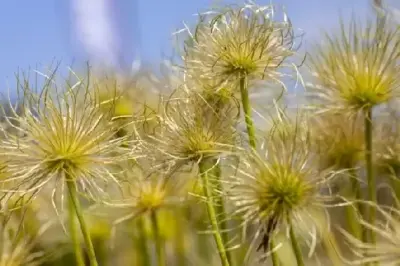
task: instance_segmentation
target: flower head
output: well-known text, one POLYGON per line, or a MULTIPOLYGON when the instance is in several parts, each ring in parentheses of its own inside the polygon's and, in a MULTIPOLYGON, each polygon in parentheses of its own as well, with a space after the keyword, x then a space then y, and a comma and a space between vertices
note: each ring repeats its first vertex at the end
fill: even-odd
POLYGON ((46 77, 44 87, 37 92, 33 91, 27 79, 24 83, 23 92, 24 111, 22 115, 14 111, 14 116, 7 119, 21 135, 8 134, 0 143, 1 156, 6 156, 8 177, 0 181, 6 185, 8 193, 35 194, 50 185, 55 191, 59 188, 63 189, 66 181, 72 181, 76 183, 82 193, 93 199, 104 199, 108 197, 105 191, 105 185, 110 183, 119 184, 109 167, 124 158, 125 151, 123 151, 121 145, 123 138, 114 138, 115 124, 105 117, 95 95, 90 93, 84 80, 80 80, 75 84, 66 86, 62 91, 57 87, 54 76, 46 77), (19 123, 12 123, 15 119, 19 123))
POLYGON ((196 162, 203 157, 218 156, 222 154, 231 152, 237 140, 237 135, 235 131, 235 120, 231 117, 222 113, 216 113, 212 107, 206 105, 203 98, 195 94, 191 94, 186 91, 176 90, 165 103, 162 111, 159 117, 160 124, 159 129, 149 144, 154 146, 158 152, 162 155, 161 157, 170 161, 179 162, 184 164, 192 162, 196 162), (205 109, 209 110, 206 113, 205 109))
POLYGON ((282 22, 275 21, 273 17, 274 11, 272 6, 258 6, 254 4, 247 4, 243 7, 232 7, 221 10, 214 10, 201 15, 197 26, 193 34, 189 32, 190 37, 185 43, 185 52, 183 57, 186 70, 190 76, 204 84, 212 84, 216 89, 236 86, 239 78, 245 76, 250 80, 260 80, 279 81, 282 75, 278 70, 285 65, 286 59, 293 54, 294 37, 290 23, 287 18, 282 22))
POLYGON ((398 60, 400 56, 400 41, 398 29, 392 26, 383 18, 377 18, 376 22, 369 21, 363 28, 353 19, 347 30, 342 22, 340 32, 334 36, 327 34, 325 44, 317 46, 317 53, 311 57, 311 70, 316 79, 314 86, 310 86, 310 90, 319 101, 317 105, 324 110, 348 111, 355 112, 387 102, 395 97, 399 96, 400 79, 398 75, 399 69, 398 60))
POLYGON ((235 214, 241 215, 248 224, 255 224, 259 233, 264 235, 260 247, 268 248, 268 242, 271 236, 286 226, 290 223, 298 225, 305 221, 304 217, 311 216, 312 211, 321 210, 327 197, 321 194, 321 189, 328 185, 329 176, 327 172, 321 172, 315 166, 315 160, 308 143, 301 133, 296 135, 296 131, 276 130, 272 128, 259 151, 248 151, 242 157, 242 162, 237 175, 231 177, 232 186, 229 192, 230 198, 235 205, 235 214))
POLYGON ((338 169, 343 169, 356 167, 359 161, 362 159, 364 147, 362 126, 359 118, 350 118, 342 114, 323 114, 315 117, 312 121, 311 133, 312 137, 313 147, 318 156, 321 169, 326 169, 332 167, 338 169))

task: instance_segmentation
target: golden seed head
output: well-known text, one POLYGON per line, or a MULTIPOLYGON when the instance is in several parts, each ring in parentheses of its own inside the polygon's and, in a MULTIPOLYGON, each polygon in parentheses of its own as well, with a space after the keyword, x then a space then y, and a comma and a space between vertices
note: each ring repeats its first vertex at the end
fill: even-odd
MULTIPOLYGON (((242 215, 248 222, 257 224, 266 234, 273 233, 264 231, 269 230, 273 231, 278 230, 290 219, 295 224, 301 220, 304 213, 321 208, 328 197, 322 196, 321 189, 329 185, 329 178, 328 173, 319 171, 315 166, 315 158, 302 132, 307 129, 303 127, 297 131, 275 131, 281 126, 275 125, 268 134, 259 151, 246 152, 241 158, 242 163, 238 170, 238 174, 231 177, 231 188, 228 192, 232 201, 235 205, 235 214, 242 215), (267 229, 264 228, 272 222, 276 227, 267 229)), ((277 119, 278 123, 285 123, 289 120, 277 119)), ((294 129, 300 126, 293 126, 294 129)))
POLYGON ((288 20, 281 22, 274 21, 274 11, 272 6, 260 6, 249 4, 239 8, 233 7, 201 15, 194 34, 190 34, 189 40, 185 44, 184 62, 188 75, 204 84, 212 84, 215 88, 236 86, 239 77, 246 76, 251 80, 261 80, 276 81, 280 79, 282 75, 279 71, 281 67, 285 66, 286 59, 294 53, 293 49, 294 38, 291 26, 288 20))
POLYGON ((166 103, 163 111, 159 118, 160 124, 160 129, 153 140, 156 147, 160 152, 173 160, 196 161, 203 157, 218 155, 232 150, 236 141, 235 122, 232 118, 221 113, 216 113, 214 109, 204 104, 204 99, 191 94, 184 92, 182 97, 172 98, 166 103))
POLYGON ((364 137, 360 117, 351 117, 341 114, 335 114, 328 113, 314 117, 311 123, 311 137, 313 144, 313 148, 318 156, 319 166, 323 169, 332 167, 338 169, 355 168, 363 157, 364 145, 364 137))
MULTIPOLYGON (((124 138, 114 138, 115 124, 105 117, 95 96, 88 90, 84 80, 79 80, 75 85, 65 87, 63 91, 58 91, 56 87, 52 85, 55 81, 45 79, 46 84, 44 88, 38 92, 31 91, 31 87, 23 88, 24 113, 15 117, 18 122, 18 130, 21 136, 9 135, 0 143, 1 156, 7 156, 7 169, 10 176, 1 182, 13 184, 13 190, 23 193, 36 192, 48 184, 53 182, 58 183, 66 178, 76 181, 79 187, 85 188, 85 194, 93 198, 99 198, 104 195, 101 188, 103 184, 116 181, 109 167, 124 158, 121 145, 124 138)), ((29 84, 27 80, 25 84, 29 84)))
POLYGON ((319 108, 326 110, 345 110, 355 112, 384 103, 398 96, 400 81, 398 74, 400 69, 397 62, 400 56, 400 41, 398 29, 392 26, 384 19, 378 18, 376 22, 369 21, 363 28, 353 19, 347 30, 342 21, 341 32, 335 35, 326 34, 326 44, 317 46, 317 53, 311 57, 311 71, 315 78, 315 84, 310 85, 311 94, 317 97, 319 108))

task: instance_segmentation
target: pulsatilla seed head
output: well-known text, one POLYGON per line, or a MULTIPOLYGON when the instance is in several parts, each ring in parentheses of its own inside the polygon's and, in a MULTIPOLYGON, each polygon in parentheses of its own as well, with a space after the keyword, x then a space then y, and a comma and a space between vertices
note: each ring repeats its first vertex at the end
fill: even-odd
MULTIPOLYGON (((161 153, 163 159, 170 161, 181 162, 197 162, 201 157, 218 156, 232 151, 237 140, 237 135, 234 128, 236 122, 232 118, 221 113, 216 113, 212 106, 207 106, 202 99, 184 91, 181 96, 171 97, 164 105, 163 109, 159 116, 159 130, 152 139, 149 145, 154 145, 156 150, 161 153)), ((181 93, 177 91, 173 93, 181 93)))
POLYGON ((326 44, 317 46, 317 52, 311 56, 310 65, 312 74, 315 78, 315 84, 310 84, 310 90, 313 96, 319 100, 317 106, 323 110, 349 111, 353 113, 364 109, 368 109, 391 100, 399 96, 400 79, 398 74, 400 69, 398 62, 400 55, 400 46, 399 29, 391 26, 384 18, 380 17, 374 22, 370 21, 363 27, 353 19, 347 29, 342 21, 341 26, 341 31, 335 35, 326 34, 326 44))
POLYGON ((359 116, 353 117, 349 117, 345 115, 336 113, 326 113, 314 117, 311 122, 311 138, 313 146, 313 150, 317 153, 320 168, 324 169, 332 167, 338 169, 355 168, 362 158, 364 150, 364 146, 362 125, 362 121, 359 116))
POLYGON ((258 80, 278 81, 283 74, 278 71, 286 65, 286 59, 295 53, 293 46, 295 38, 289 19, 279 22, 273 19, 274 10, 272 6, 258 6, 254 4, 248 4, 243 7, 231 7, 221 10, 214 10, 201 15, 198 23, 193 33, 189 32, 189 39, 185 42, 183 58, 186 72, 193 78, 204 84, 211 84, 218 89, 222 87, 235 87, 240 77, 246 76, 249 81, 258 80))
MULTIPOLYGON (((323 209, 323 205, 327 198, 319 193, 321 189, 329 184, 330 173, 322 172, 314 165, 315 159, 304 136, 303 132, 295 131, 285 131, 272 129, 267 135, 261 149, 257 151, 247 151, 242 157, 242 162, 238 169, 238 174, 230 178, 231 187, 228 192, 231 200, 235 205, 235 214, 243 217, 247 224, 255 224, 263 237, 260 247, 267 248, 270 237, 284 226, 288 225, 288 221, 295 225, 304 222, 304 214, 323 209)), ((288 120, 279 120, 284 124, 288 120)), ((283 125, 277 125, 279 129, 283 125)))
POLYGON ((89 91, 85 80, 80 79, 74 85, 67 82, 64 88, 58 89, 54 76, 45 77, 45 86, 36 91, 30 86, 29 81, 24 81, 24 88, 18 88, 23 92, 24 113, 19 115, 15 111, 15 116, 8 118, 10 122, 14 120, 18 121, 16 128, 21 134, 15 135, 8 134, 0 143, 1 157, 7 156, 7 167, 8 177, 1 180, 10 191, 10 193, 37 193, 43 188, 51 184, 59 188, 63 188, 66 180, 76 182, 80 191, 92 199, 103 199, 109 197, 102 188, 106 183, 118 183, 110 167, 124 158, 127 153, 121 145, 125 138, 114 138, 115 124, 105 117, 96 96, 89 91))

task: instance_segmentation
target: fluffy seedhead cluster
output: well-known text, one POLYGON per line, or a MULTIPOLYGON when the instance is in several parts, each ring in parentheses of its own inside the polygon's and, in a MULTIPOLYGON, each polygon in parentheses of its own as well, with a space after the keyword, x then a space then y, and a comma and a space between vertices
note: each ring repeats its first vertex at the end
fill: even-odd
POLYGON ((33 81, 26 75, 17 75, 17 100, 1 104, 0 137, 0 266, 38 265, 138 265, 142 266, 189 265, 265 265, 265 258, 274 266, 353 265, 371 263, 386 265, 400 265, 399 250, 400 149, 399 134, 400 117, 398 113, 400 41, 399 29, 381 14, 364 24, 352 19, 347 27, 342 19, 339 33, 326 35, 325 41, 312 51, 309 61, 311 82, 305 89, 305 106, 288 102, 290 90, 280 90, 291 84, 307 84, 299 75, 303 71, 293 62, 300 54, 294 29, 286 13, 277 14, 277 6, 260 6, 250 2, 242 5, 232 5, 200 14, 193 31, 186 27, 178 66, 163 64, 157 73, 141 67, 136 73, 101 73, 90 70, 81 75, 69 70, 70 76, 66 80, 54 72, 47 74, 36 72, 41 78, 33 81), (265 88, 268 93, 252 94, 258 88, 265 88))

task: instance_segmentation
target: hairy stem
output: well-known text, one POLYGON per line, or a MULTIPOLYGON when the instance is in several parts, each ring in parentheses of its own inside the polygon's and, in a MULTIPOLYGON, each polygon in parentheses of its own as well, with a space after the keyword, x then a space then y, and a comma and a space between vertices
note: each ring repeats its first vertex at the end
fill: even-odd
POLYGON ((230 266, 224 243, 223 238, 219 229, 216 210, 214 203, 212 188, 211 183, 209 179, 209 173, 210 169, 214 166, 213 160, 205 158, 201 160, 199 164, 199 168, 200 176, 203 182, 203 188, 206 199, 206 203, 209 219, 211 223, 212 227, 213 236, 216 243, 222 266, 230 266))
POLYGON ((290 228, 289 227, 290 238, 293 250, 296 258, 297 264, 299 266, 303 266, 305 265, 299 243, 298 244, 297 238, 294 231, 292 223, 290 218, 288 218, 288 224, 290 228))
MULTIPOLYGON (((372 118, 372 108, 368 108, 365 113, 364 121, 365 131, 365 156, 366 170, 368 190, 368 199, 373 203, 377 203, 376 188, 376 181, 375 176, 373 172, 373 161, 372 154, 373 150, 372 143, 372 133, 373 129, 372 118)), ((376 219, 376 211, 374 207, 370 205, 368 213, 368 222, 373 225, 376 219)), ((376 237, 375 233, 371 230, 369 230, 369 241, 374 244, 376 241, 376 237)))
POLYGON ((249 141, 250 146, 253 148, 257 147, 256 146, 255 129, 251 114, 251 107, 250 103, 248 90, 247 85, 247 79, 246 75, 243 75, 240 79, 240 86, 241 98, 243 110, 245 117, 245 122, 246 124, 249 141))
POLYGON ((91 240, 89 231, 84 219, 83 214, 83 213, 79 200, 77 196, 77 189, 76 184, 74 180, 68 180, 67 178, 67 185, 69 193, 69 196, 74 209, 75 209, 76 215, 78 219, 83 236, 84 241, 87 249, 87 253, 89 258, 90 264, 90 266, 98 266, 94 249, 93 245, 91 240))
MULTIPOLYGON (((229 241, 228 224, 228 220, 225 208, 224 200, 220 193, 222 193, 223 189, 222 183, 221 180, 221 168, 217 161, 217 159, 212 159, 214 160, 209 159, 213 162, 211 162, 214 166, 211 172, 215 173, 215 184, 211 185, 216 188, 217 192, 218 193, 213 193, 214 205, 216 207, 216 211, 219 217, 220 217, 219 222, 219 229, 220 229, 224 244, 225 248, 228 245, 229 241)), ((232 254, 227 250, 226 252, 230 265, 233 265, 232 254)))
POLYGON ((159 226, 156 211, 152 210, 150 214, 150 216, 152 227, 153 232, 155 240, 156 251, 157 257, 157 265, 160 266, 165 266, 166 264, 165 251, 164 244, 162 238, 160 234, 159 226))
POLYGON ((75 209, 74 204, 70 197, 68 197, 68 213, 70 232, 70 236, 72 241, 74 253, 75 255, 76 265, 79 266, 85 266, 85 264, 82 249, 80 244, 79 233, 77 229, 75 221, 76 217, 75 209))

